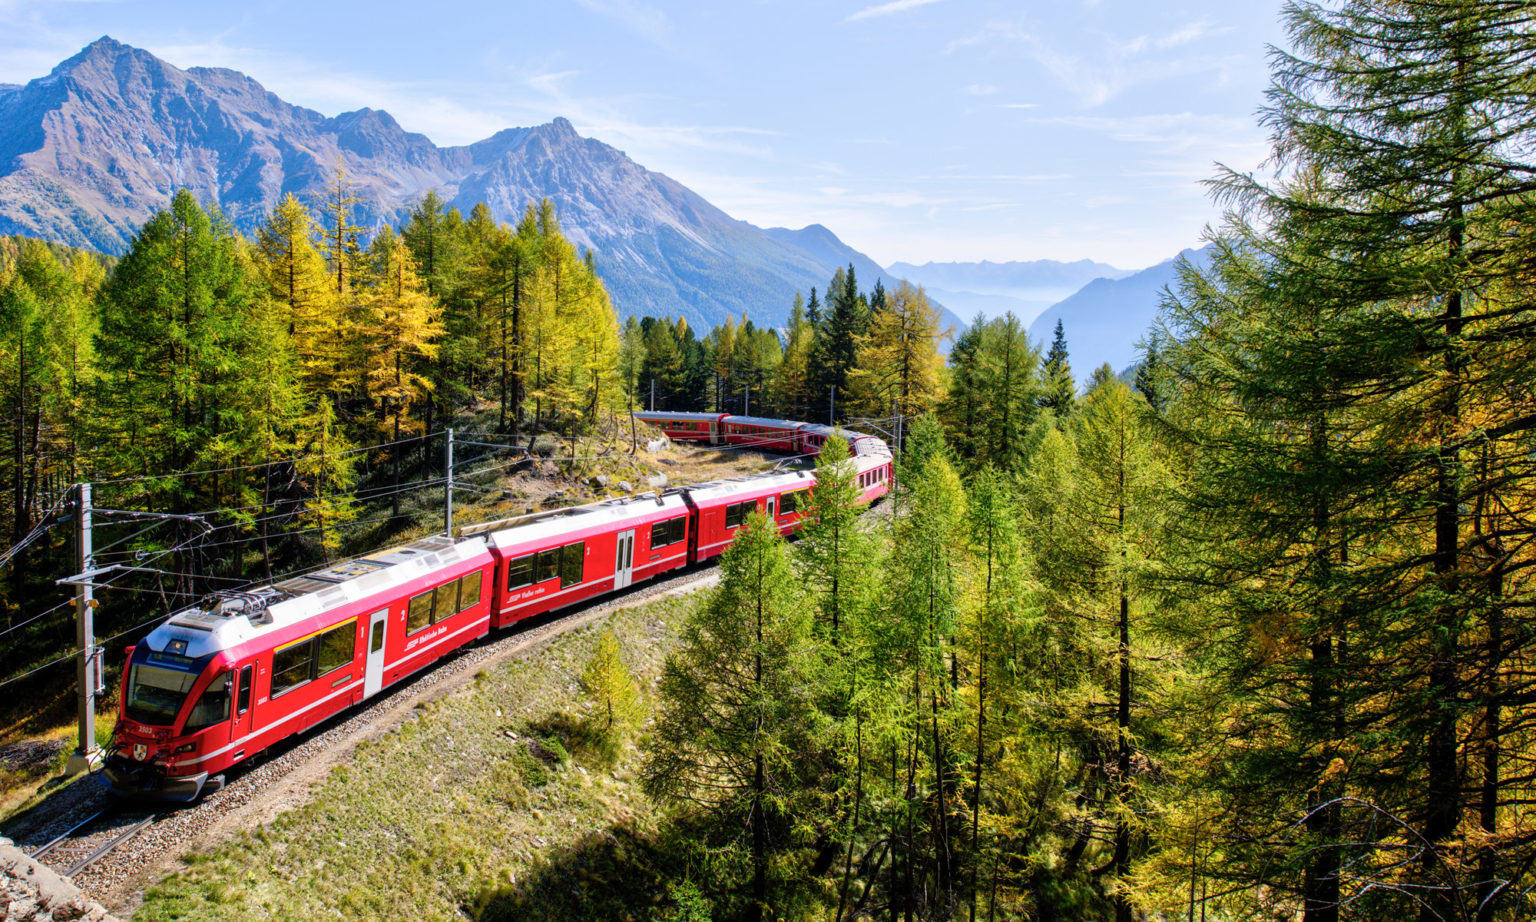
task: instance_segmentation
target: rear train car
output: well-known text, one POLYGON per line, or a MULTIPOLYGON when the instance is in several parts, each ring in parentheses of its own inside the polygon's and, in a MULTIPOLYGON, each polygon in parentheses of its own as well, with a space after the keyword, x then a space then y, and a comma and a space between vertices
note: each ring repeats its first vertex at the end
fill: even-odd
POLYGON ((730 444, 762 450, 795 453, 800 451, 800 430, 807 424, 788 420, 746 416, 725 416, 721 420, 724 441, 730 444))
POLYGON ((641 411, 633 414, 634 418, 660 429, 672 440, 701 442, 714 445, 723 443, 721 421, 726 414, 661 411, 641 411))

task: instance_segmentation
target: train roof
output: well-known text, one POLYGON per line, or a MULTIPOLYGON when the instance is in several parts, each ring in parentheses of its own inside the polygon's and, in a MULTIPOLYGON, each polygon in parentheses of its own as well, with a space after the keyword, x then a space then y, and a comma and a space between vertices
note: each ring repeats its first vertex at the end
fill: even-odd
POLYGON ((806 423, 781 419, 730 415, 723 418, 722 422, 729 424, 740 424, 789 429, 798 429, 806 425, 806 423))
POLYGON ((669 491, 663 494, 649 493, 638 496, 604 501, 598 504, 537 514, 511 523, 488 534, 487 539, 491 546, 503 550, 557 538, 578 540, 595 531, 599 532, 628 523, 638 524, 686 511, 686 502, 680 491, 669 491))
POLYGON ((484 563, 490 559, 485 541, 477 538, 456 542, 444 536, 435 536, 333 565, 273 584, 235 591, 222 590, 200 600, 198 604, 173 614, 144 640, 153 649, 163 651, 174 640, 186 641, 185 655, 193 658, 233 647, 261 635, 275 633, 325 611, 387 591, 461 563, 484 563))
POLYGON ((657 419, 675 421, 713 421, 721 419, 726 414, 714 413, 706 413, 671 411, 636 411, 632 416, 642 420, 657 419))
POLYGON ((806 470, 763 474, 728 480, 713 481, 689 486, 686 490, 695 503, 707 502, 724 498, 746 494, 761 494, 803 485, 809 486, 815 483, 814 472, 806 470))

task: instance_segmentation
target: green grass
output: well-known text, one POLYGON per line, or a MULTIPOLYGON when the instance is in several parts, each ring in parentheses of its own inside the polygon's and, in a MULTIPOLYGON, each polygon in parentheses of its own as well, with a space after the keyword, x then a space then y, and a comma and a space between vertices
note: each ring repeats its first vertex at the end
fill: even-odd
MULTIPOLYGON (((189 857, 181 870, 150 889, 134 920, 197 920, 453 919, 501 916, 529 881, 539 880, 583 843, 602 842, 607 849, 643 838, 657 818, 635 782, 640 755, 633 742, 610 754, 589 739, 577 678, 595 646, 599 624, 559 639, 530 657, 487 669, 461 690, 416 711, 394 732, 360 749, 349 764, 336 768, 308 804, 227 842, 210 854, 189 857)), ((617 613, 608 621, 624 647, 625 661, 648 694, 691 598, 659 602, 617 613)), ((633 894, 637 906, 667 901, 666 884, 653 879, 657 893, 633 894)))

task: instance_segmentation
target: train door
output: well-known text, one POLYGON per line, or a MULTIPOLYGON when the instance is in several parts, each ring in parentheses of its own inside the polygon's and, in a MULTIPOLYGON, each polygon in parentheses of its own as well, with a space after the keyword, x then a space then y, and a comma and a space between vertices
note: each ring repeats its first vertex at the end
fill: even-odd
POLYGON ((618 534, 614 575, 614 589, 620 589, 631 585, 633 574, 633 562, 635 538, 635 530, 631 529, 618 534))
POLYGON ((231 742, 239 741, 251 733, 253 720, 252 707, 254 696, 255 665, 251 663, 242 666, 238 669, 233 711, 234 715, 231 727, 231 742))
POLYGON ((385 664, 385 637, 389 613, 389 608, 374 613, 370 616, 369 623, 367 662, 365 672, 364 699, 371 697, 381 689, 385 664))
POLYGON ((769 496, 766 500, 766 514, 769 520, 776 523, 776 507, 777 497, 769 496))

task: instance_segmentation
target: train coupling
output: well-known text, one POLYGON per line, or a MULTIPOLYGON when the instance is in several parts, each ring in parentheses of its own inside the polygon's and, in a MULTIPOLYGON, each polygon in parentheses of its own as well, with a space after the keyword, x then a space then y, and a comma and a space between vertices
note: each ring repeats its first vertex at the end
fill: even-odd
POLYGON ((103 769, 110 783, 112 792, 121 797, 138 800, 178 802, 190 803, 204 794, 213 793, 223 786, 225 779, 223 774, 210 776, 207 772, 185 776, 169 776, 159 766, 135 762, 118 755, 111 755, 106 761, 103 769))

